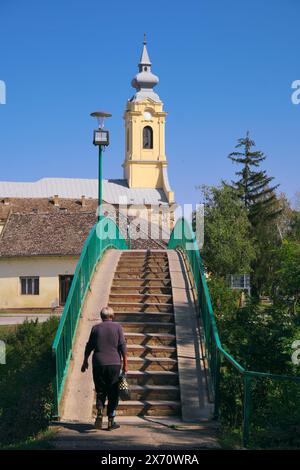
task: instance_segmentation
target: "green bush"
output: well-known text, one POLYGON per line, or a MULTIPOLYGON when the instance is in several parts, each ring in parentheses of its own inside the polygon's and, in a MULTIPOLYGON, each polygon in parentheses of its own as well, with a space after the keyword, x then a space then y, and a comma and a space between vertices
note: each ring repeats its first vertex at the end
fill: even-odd
MULTIPOLYGON (((277 305, 266 307, 249 301, 244 308, 238 308, 237 304, 236 293, 228 288, 222 278, 214 277, 209 282, 209 287, 217 320, 219 332, 223 347, 247 370, 292 376, 299 375, 299 367, 292 364, 291 358, 292 350, 291 346, 294 339, 299 339, 299 328, 297 319, 292 312, 277 305)), ((251 407, 251 444, 258 447, 277 447, 300 446, 300 385, 289 381, 277 381, 261 378, 252 380, 251 407)), ((224 430, 232 432, 241 431, 243 418, 244 385, 242 375, 227 361, 223 359, 221 365, 220 394, 220 419, 224 430)))
POLYGON ((6 337, 7 347, 6 365, 1 365, 0 390, 0 445, 5 445, 18 442, 31 437, 47 427, 53 412, 53 401, 52 382, 54 374, 54 367, 51 350, 52 343, 58 324, 58 318, 52 318, 43 323, 33 322, 26 322, 18 327, 16 331, 6 337))

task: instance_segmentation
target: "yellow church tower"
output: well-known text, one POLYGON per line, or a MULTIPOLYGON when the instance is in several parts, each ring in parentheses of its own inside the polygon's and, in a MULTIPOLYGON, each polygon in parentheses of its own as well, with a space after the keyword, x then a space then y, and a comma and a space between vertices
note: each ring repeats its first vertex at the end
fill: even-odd
POLYGON ((123 164, 124 172, 124 178, 127 180, 129 188, 155 188, 163 190, 169 204, 174 203, 174 194, 170 187, 167 172, 167 161, 165 151, 165 121, 167 113, 163 109, 163 104, 159 97, 153 90, 159 81, 158 77, 151 72, 151 63, 147 49, 146 37, 144 37, 143 48, 139 65, 138 64, 139 72, 133 79, 131 83, 136 90, 134 96, 127 102, 127 106, 124 114, 125 126, 125 160, 123 164))

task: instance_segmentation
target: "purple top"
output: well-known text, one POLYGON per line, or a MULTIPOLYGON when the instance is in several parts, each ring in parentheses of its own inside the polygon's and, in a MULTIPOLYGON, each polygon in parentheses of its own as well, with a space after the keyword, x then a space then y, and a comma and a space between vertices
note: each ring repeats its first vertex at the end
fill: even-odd
POLYGON ((91 352, 94 351, 93 356, 93 366, 112 365, 121 365, 121 355, 123 358, 126 353, 126 343, 121 325, 110 320, 106 320, 92 327, 89 339, 86 345, 85 352, 85 357, 88 358, 91 352))

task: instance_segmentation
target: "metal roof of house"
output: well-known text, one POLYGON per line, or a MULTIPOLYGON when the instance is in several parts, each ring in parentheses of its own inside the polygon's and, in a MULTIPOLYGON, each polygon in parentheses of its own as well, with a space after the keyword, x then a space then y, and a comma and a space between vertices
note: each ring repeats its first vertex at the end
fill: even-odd
MULTIPOLYGON (((0 181, 0 198, 48 198, 57 195, 61 198, 70 199, 79 199, 83 195, 89 198, 97 199, 98 195, 98 179, 62 178, 43 178, 35 182, 18 182, 0 181)), ((164 204, 168 202, 163 189, 147 188, 129 188, 126 179, 111 179, 109 180, 103 180, 103 200, 110 204, 134 204, 138 205, 145 204, 149 204, 153 205, 164 204)))

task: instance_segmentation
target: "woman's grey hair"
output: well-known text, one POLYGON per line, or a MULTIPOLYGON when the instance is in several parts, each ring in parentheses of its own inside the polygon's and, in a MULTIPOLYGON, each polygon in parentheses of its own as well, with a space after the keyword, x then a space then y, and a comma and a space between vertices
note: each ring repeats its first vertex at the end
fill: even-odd
POLYGON ((102 320, 113 319, 114 317, 114 310, 110 307, 106 307, 102 308, 102 309, 100 313, 100 317, 101 315, 102 320))

